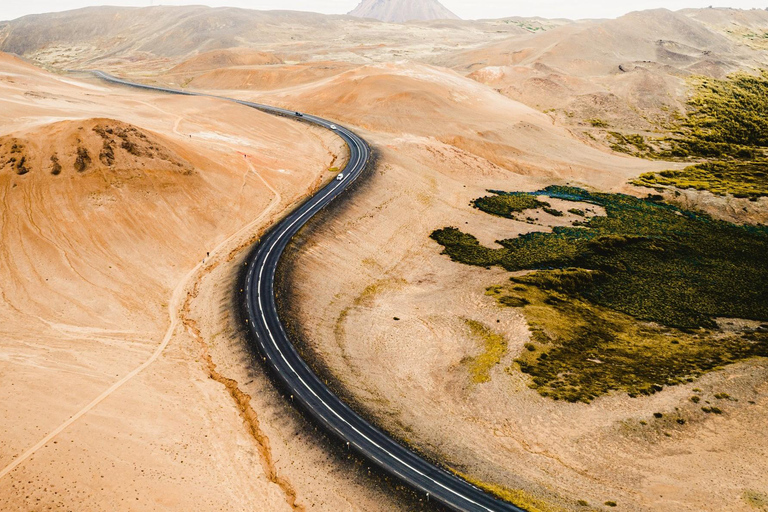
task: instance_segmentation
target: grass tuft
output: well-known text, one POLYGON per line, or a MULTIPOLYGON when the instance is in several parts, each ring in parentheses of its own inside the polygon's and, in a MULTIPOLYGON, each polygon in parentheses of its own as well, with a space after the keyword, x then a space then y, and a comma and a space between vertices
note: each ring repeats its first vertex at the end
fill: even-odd
POLYGON ((467 362, 472 382, 476 384, 488 382, 491 380, 490 373, 493 367, 499 364, 501 360, 507 352, 507 342, 504 337, 494 332, 482 323, 474 320, 466 319, 465 322, 469 328, 474 338, 478 339, 481 343, 484 351, 479 355, 468 359, 467 362))
POLYGON ((495 484, 487 483, 480 480, 454 470, 456 474, 473 485, 495 496, 524 509, 529 512, 566 512, 565 508, 552 504, 529 493, 520 489, 512 489, 495 484))
POLYGON ((746 162, 724 161, 726 162, 711 162, 698 164, 674 171, 663 171, 659 173, 644 173, 631 182, 635 185, 654 188, 661 187, 673 187, 684 189, 707 190, 717 195, 723 196, 729 194, 741 198, 757 198, 763 196, 768 196, 768 161, 746 162))

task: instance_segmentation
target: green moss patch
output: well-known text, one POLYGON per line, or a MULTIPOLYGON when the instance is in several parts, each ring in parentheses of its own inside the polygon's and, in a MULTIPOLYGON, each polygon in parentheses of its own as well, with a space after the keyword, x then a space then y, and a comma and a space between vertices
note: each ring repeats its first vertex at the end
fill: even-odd
POLYGON ((694 79, 694 93, 690 99, 688 116, 683 128, 685 137, 678 141, 678 146, 688 149, 688 152, 703 156, 719 156, 723 154, 734 154, 734 149, 747 148, 768 148, 768 71, 764 70, 756 75, 741 72, 733 74, 725 79, 717 79, 702 77, 694 79))
POLYGON ((569 201, 591 203, 605 208, 606 216, 591 217, 569 227, 556 227, 549 233, 537 232, 497 242, 503 247, 495 250, 482 246, 476 238, 453 227, 434 231, 431 235, 454 261, 481 266, 498 265, 510 271, 534 271, 522 277, 515 277, 508 286, 489 289, 501 305, 522 308, 532 328, 533 351, 527 350, 517 362, 522 370, 532 376, 533 385, 544 395, 571 401, 587 401, 615 389, 635 395, 652 393, 666 386, 690 380, 721 366, 755 356, 768 357, 768 338, 765 333, 729 334, 719 333, 714 318, 723 317, 768 321, 768 228, 738 226, 652 200, 617 194, 594 193, 571 187, 550 187, 536 194, 569 201))
POLYGON ((768 511, 768 494, 753 490, 745 490, 742 496, 745 502, 753 508, 759 510, 768 511))
POLYGON ((768 257, 768 228, 739 226, 658 202, 621 194, 592 193, 579 188, 552 186, 538 193, 560 199, 595 204, 605 208, 606 216, 591 217, 577 226, 555 227, 550 233, 536 232, 500 241, 501 249, 490 249, 481 245, 476 238, 455 228, 446 228, 432 232, 432 238, 445 247, 443 252, 458 262, 483 266, 498 265, 512 271, 575 267, 590 271, 574 290, 565 290, 562 283, 549 282, 540 285, 565 292, 640 319, 680 328, 715 327, 714 317, 725 317, 768 320, 768 257))
POLYGON ((612 141, 610 147, 615 151, 634 155, 639 157, 654 158, 656 152, 653 147, 646 143, 646 138, 639 134, 624 134, 614 131, 608 131, 608 135, 612 141))
POLYGON ((633 181, 635 185, 651 187, 669 186, 684 189, 708 190, 718 195, 731 194, 736 197, 749 198, 756 198, 762 196, 768 196, 768 162, 716 162, 697 164, 678 171, 664 171, 660 173, 647 173, 643 174, 633 181))
POLYGON ((530 209, 534 209, 551 206, 549 204, 538 200, 535 196, 528 193, 516 192, 508 193, 493 191, 494 195, 482 197, 477 199, 472 202, 473 206, 478 209, 487 213, 508 218, 514 218, 514 213, 518 213, 530 209))
POLYGON ((712 332, 698 331, 693 333, 649 323, 639 322, 633 317, 574 297, 572 292, 585 281, 584 271, 579 269, 543 271, 520 278, 513 278, 509 285, 489 288, 487 293, 495 297, 499 304, 505 306, 511 302, 521 303, 532 333, 532 341, 515 361, 520 369, 531 376, 531 386, 542 395, 558 400, 588 402, 599 396, 618 390, 626 392, 631 396, 650 395, 668 386, 689 382, 709 371, 753 356, 768 356, 768 336, 756 334, 746 338, 736 335, 716 335, 712 332), (544 282, 557 283, 552 287, 544 282), (564 293, 555 289, 570 290, 564 293))
MULTIPOLYGON (((768 71, 763 70, 757 75, 740 72, 723 79, 700 77, 693 79, 693 93, 688 103, 687 115, 676 129, 676 135, 663 141, 669 148, 655 155, 663 158, 710 159, 708 163, 693 165, 681 171, 668 171, 644 174, 634 181, 636 185, 653 187, 668 186, 686 189, 708 190, 719 195, 732 194, 737 197, 756 197, 768 195, 768 159, 765 154, 768 147, 768 71)), ((625 146, 627 142, 617 141, 625 146)))
POLYGON ((452 259, 472 265, 483 266, 488 266, 500 264, 504 252, 482 246, 478 240, 472 235, 465 233, 454 227, 447 227, 433 232, 430 237, 441 245, 445 247, 445 253, 450 255, 452 259))
POLYGON ((464 321, 471 331, 473 337, 479 340, 483 350, 481 354, 466 360, 473 383, 477 384, 491 381, 490 372, 493 367, 499 364, 502 358, 507 353, 507 342, 504 337, 494 332, 483 324, 474 320, 468 319, 464 321))

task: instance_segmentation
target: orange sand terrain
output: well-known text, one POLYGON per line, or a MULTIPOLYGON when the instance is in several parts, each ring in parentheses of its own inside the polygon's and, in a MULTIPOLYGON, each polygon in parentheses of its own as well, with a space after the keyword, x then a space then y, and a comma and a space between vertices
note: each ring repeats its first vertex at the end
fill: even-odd
POLYGON ((269 510, 345 508, 349 499, 371 510, 392 508, 390 498, 368 489, 366 483, 326 461, 328 455, 299 416, 273 391, 260 371, 256 374, 235 354, 237 382, 216 369, 207 347, 185 315, 213 272, 236 274, 234 255, 287 207, 331 177, 326 168, 343 164, 344 152, 339 141, 327 133, 221 101, 138 92, 44 73, 5 54, 0 59, 0 188, 2 195, 0 274, 0 376, 0 510, 156 510, 269 510), (246 407, 249 392, 257 393, 258 413, 246 407), (292 461, 304 461, 300 471, 292 461))
MULTIPOLYGON (((766 442, 759 426, 766 421, 768 367, 760 360, 735 365, 688 385, 671 388, 651 397, 629 399, 625 394, 600 398, 590 405, 553 402, 528 388, 525 375, 505 372, 531 336, 524 318, 513 309, 500 309, 484 290, 507 279, 503 272, 466 267, 450 261, 428 237, 433 230, 447 225, 461 226, 489 246, 499 239, 572 221, 541 214, 539 226, 492 217, 467 206, 488 189, 533 190, 552 183, 567 183, 604 190, 646 193, 625 183, 642 170, 668 168, 676 164, 642 161, 588 147, 545 115, 452 72, 407 62, 360 67, 329 80, 262 93, 227 92, 263 101, 294 106, 359 126, 380 153, 376 173, 324 224, 320 224, 293 256, 288 285, 292 316, 316 362, 353 404, 382 426, 430 456, 479 481, 521 490, 520 501, 536 510, 579 510, 579 499, 597 506, 613 500, 624 510, 749 510, 764 490, 766 442), (489 383, 473 383, 466 362, 482 353, 482 340, 467 327, 467 320, 476 320, 509 343, 501 361, 491 369, 489 383), (707 417, 689 399, 695 387, 708 396, 724 392, 737 399, 723 417, 707 417), (671 420, 646 429, 640 423, 659 411, 668 418, 682 411, 698 419, 680 425, 671 420)), ((724 199, 709 207, 723 208, 724 199)))
MULTIPOLYGON (((0 25, 0 47, 47 67, 113 70, 135 79, 269 103, 323 116, 347 124, 370 142, 377 155, 376 167, 351 193, 306 231, 290 251, 283 300, 309 361, 361 412, 405 442, 477 482, 510 490, 517 501, 535 511, 614 510, 747 511, 767 509, 768 366, 763 358, 739 363, 649 396, 606 395, 589 404, 556 402, 538 394, 513 364, 531 335, 520 310, 499 307, 485 289, 508 279, 509 273, 452 263, 428 235, 442 226, 459 226, 490 247, 499 239, 571 223, 576 217, 537 213, 533 224, 490 216, 468 206, 489 189, 532 191, 556 183, 645 196, 650 191, 627 184, 643 172, 680 168, 686 164, 637 159, 611 151, 607 130, 655 135, 684 107, 693 74, 715 77, 768 65, 760 35, 768 31, 765 12, 721 9, 641 11, 615 20, 557 21, 522 19, 387 24, 338 16, 222 9, 159 7, 134 11, 109 7, 28 20, 0 25), (484 354, 484 341, 472 324, 501 337, 507 346, 483 383, 472 380, 469 363, 484 354), (695 388, 704 401, 728 393, 724 415, 706 414, 690 398, 695 388)), ((232 296, 246 241, 340 166, 344 152, 330 135, 213 100, 141 93, 45 74, 6 56, 0 69, 1 176, 4 186, 2 281, 3 382, 0 463, 5 466, 143 363, 169 342, 154 362, 0 481, 0 509, 61 504, 61 508, 395 510, 417 507, 369 479, 367 468, 333 451, 275 390, 246 348, 232 296), (78 157, 82 146, 91 160, 81 172, 78 157)), ((766 222, 768 203, 687 190, 675 201, 735 222, 766 222)))

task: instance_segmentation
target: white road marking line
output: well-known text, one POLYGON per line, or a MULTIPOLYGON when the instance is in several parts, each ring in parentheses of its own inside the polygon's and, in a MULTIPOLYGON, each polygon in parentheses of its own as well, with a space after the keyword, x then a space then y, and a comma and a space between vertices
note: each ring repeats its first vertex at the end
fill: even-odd
MULTIPOLYGON (((263 325, 268 333, 273 346, 280 355, 285 364, 308 391, 329 411, 337 418, 372 445, 415 473, 427 479, 442 488, 470 503, 491 512, 493 511, 432 478, 388 451, 349 422, 325 402, 304 380, 289 362, 284 353, 276 341, 266 319, 265 313, 266 307, 260 298, 259 303, 263 325)), ((330 196, 343 183, 334 187, 305 212, 295 219, 286 229, 282 230, 276 239, 271 243, 260 267, 257 288, 260 291, 266 264, 275 248, 280 241, 293 227, 299 221, 330 196)), ((362 149, 356 140, 350 137, 358 150, 362 149)), ((357 154, 355 167, 360 163, 361 154, 357 154)), ((271 289, 274 283, 269 283, 271 289)), ((383 465, 379 460, 379 465, 383 465)), ((281 327, 283 323, 279 322, 281 327)), ((370 457, 374 458, 371 453, 370 457)), ((359 172, 355 176, 359 176, 359 172)))

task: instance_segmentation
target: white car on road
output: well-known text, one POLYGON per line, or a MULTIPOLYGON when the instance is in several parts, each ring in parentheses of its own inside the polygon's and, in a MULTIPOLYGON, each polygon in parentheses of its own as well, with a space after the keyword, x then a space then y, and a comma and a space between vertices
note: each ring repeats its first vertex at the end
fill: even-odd
POLYGON ((331 130, 337 130, 337 126, 335 124, 331 124, 330 127, 331 130))
POLYGON ((337 181, 342 181, 344 179, 344 175, 343 173, 339 173, 336 178, 337 181))

